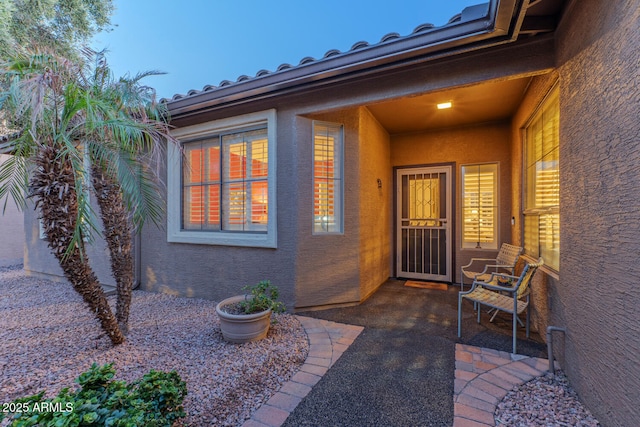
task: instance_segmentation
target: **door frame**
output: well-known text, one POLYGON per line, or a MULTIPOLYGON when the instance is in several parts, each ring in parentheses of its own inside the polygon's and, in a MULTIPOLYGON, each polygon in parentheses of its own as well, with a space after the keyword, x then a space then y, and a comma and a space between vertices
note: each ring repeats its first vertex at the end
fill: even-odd
POLYGON ((398 277, 398 232, 398 203, 401 203, 398 199, 398 171, 406 169, 429 168, 450 167, 451 171, 450 177, 451 181, 451 189, 450 200, 451 204, 450 225, 451 242, 450 253, 450 258, 451 262, 450 269, 450 283, 455 283, 456 261, 456 247, 457 237, 456 233, 457 215, 457 171, 456 162, 443 162, 439 163, 435 163, 395 166, 393 168, 393 202, 392 206, 393 214, 393 237, 392 241, 393 265, 393 269, 394 277, 398 277))

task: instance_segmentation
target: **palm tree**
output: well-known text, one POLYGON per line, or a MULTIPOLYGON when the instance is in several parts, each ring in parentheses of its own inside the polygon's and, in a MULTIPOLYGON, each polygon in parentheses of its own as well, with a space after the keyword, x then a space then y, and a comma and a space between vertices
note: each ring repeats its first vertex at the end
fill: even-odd
POLYGON ((0 197, 9 193, 20 206, 24 189, 35 200, 48 245, 58 260, 66 277, 95 314, 114 345, 124 341, 123 330, 127 330, 133 280, 133 260, 131 250, 132 230, 139 228, 147 218, 157 222, 161 216, 162 208, 160 193, 149 159, 156 159, 163 140, 172 141, 161 106, 153 103, 153 90, 139 84, 140 79, 152 73, 141 74, 132 79, 114 80, 102 53, 83 50, 85 61, 79 64, 49 53, 21 55, 4 65, 0 73, 9 89, 0 96, 0 110, 9 128, 19 130, 8 142, 0 144, 0 153, 13 153, 13 158, 0 167, 0 197), (117 316, 114 316, 95 274, 91 269, 84 244, 93 240, 99 228, 90 203, 90 192, 92 185, 99 205, 117 284, 117 316), (29 182, 27 176, 27 170, 32 170, 29 182))
POLYGON ((147 218, 157 222, 161 217, 163 204, 155 183, 159 182, 148 166, 158 161, 162 140, 174 141, 169 134, 164 106, 157 104, 154 89, 141 84, 142 79, 159 72, 146 72, 138 74, 132 78, 125 77, 115 80, 106 60, 105 53, 88 51, 86 57, 93 60, 92 73, 86 84, 95 96, 106 101, 103 113, 106 122, 119 124, 107 129, 107 138, 100 138, 88 144, 91 162, 91 177, 100 210, 103 226, 103 233, 110 251, 111 269, 117 284, 116 318, 123 333, 128 333, 128 321, 134 277, 133 265, 132 237, 147 218))

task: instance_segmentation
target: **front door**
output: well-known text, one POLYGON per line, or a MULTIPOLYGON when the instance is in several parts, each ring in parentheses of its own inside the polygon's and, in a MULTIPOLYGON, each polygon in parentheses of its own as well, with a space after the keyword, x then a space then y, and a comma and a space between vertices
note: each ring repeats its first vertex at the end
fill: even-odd
POLYGON ((451 282, 451 210, 451 166, 446 166, 397 169, 397 242, 396 253, 397 277, 451 282))

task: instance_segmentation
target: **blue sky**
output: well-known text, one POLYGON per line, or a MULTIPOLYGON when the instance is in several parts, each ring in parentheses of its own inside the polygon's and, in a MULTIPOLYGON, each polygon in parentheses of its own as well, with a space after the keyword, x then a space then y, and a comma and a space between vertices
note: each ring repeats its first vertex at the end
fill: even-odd
POLYGON ((375 45, 386 33, 395 32, 403 36, 409 34, 420 24, 431 23, 437 26, 443 25, 466 6, 480 3, 484 0, 400 0, 392 1, 370 0, 325 0, 321 2, 310 2, 298 0, 114 0, 116 9, 111 22, 116 25, 111 32, 98 34, 92 43, 95 49, 109 49, 108 60, 117 76, 153 70, 164 71, 166 75, 148 78, 142 81, 156 88, 159 97, 170 97, 177 93, 184 94, 191 89, 201 90, 207 84, 217 85, 223 80, 235 81, 241 75, 254 76, 261 68, 273 71, 282 63, 297 65, 303 57, 321 58, 330 48, 346 52, 355 43, 363 40, 375 45))

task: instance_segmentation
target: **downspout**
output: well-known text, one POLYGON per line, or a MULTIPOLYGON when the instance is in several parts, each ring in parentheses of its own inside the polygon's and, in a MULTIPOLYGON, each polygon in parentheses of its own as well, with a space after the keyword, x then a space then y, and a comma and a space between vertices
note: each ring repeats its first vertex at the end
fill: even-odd
POLYGON ((555 326, 548 326, 547 328, 546 337, 548 352, 549 369, 549 373, 553 374, 555 373, 554 364, 553 348, 552 333, 554 331, 558 331, 564 334, 566 333, 566 328, 559 327, 555 326))

